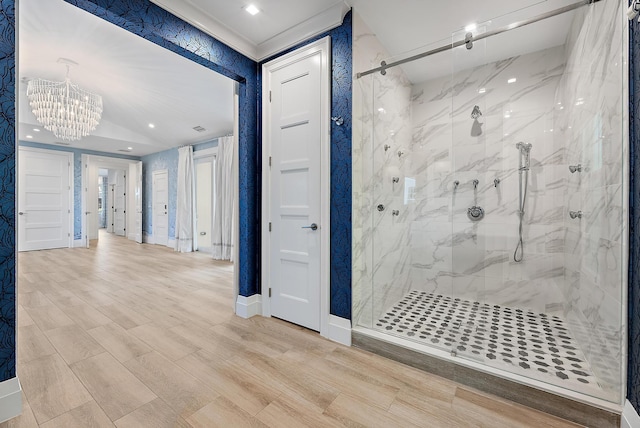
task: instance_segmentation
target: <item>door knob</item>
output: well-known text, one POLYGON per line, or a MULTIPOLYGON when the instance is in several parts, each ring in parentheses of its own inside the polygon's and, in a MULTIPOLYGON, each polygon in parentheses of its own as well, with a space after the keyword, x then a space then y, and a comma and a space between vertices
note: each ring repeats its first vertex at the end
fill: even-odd
POLYGON ((26 213, 22 212, 18 212, 19 215, 23 215, 26 213))
POLYGON ((310 229, 314 231, 318 229, 318 225, 316 223, 312 223, 310 226, 306 226, 302 227, 303 229, 306 228, 310 229))

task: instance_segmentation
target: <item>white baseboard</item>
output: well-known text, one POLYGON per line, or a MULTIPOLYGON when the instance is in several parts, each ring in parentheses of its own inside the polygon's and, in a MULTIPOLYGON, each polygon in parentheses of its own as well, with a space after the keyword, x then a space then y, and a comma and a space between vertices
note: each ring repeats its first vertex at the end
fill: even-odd
POLYGON ((73 248, 78 248, 85 247, 86 245, 85 240, 81 239, 76 239, 78 240, 74 240, 72 246, 73 244, 73 248))
POLYGON ((262 297, 260 294, 256 294, 249 297, 241 296, 239 295, 236 302, 236 315, 237 315, 243 318, 250 318, 256 315, 262 314, 262 297))
POLYGON ((21 386, 17 377, 5 381, 0 383, 0 423, 13 418, 21 414, 22 410, 22 403, 21 386))
POLYGON ((328 339, 342 344, 346 346, 351 346, 351 321, 347 319, 335 316, 336 315, 329 315, 329 322, 328 339))
POLYGON ((626 400, 621 419, 621 428, 640 428, 640 416, 629 401, 626 400))
POLYGON ((167 247, 175 250, 177 241, 174 239, 169 239, 167 243, 167 247))
POLYGON ((155 244, 155 241, 154 236, 145 232, 143 234, 143 243, 151 244, 155 244))

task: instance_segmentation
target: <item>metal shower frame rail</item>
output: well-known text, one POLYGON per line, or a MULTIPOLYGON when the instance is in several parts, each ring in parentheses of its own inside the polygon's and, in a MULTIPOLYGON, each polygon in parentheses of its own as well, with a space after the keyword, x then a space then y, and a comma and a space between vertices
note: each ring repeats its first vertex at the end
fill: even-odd
POLYGON ((555 16, 577 9, 584 6, 599 2, 600 0, 583 0, 576 3, 538 15, 529 19, 513 23, 499 28, 495 30, 480 34, 474 37, 471 33, 467 33, 465 39, 430 50, 416 55, 387 64, 385 61, 382 61, 380 66, 366 71, 357 73, 356 78, 360 78, 373 73, 380 71, 382 75, 386 75, 386 70, 393 67, 410 62, 438 53, 450 50, 463 45, 471 44, 475 41, 481 40, 496 35, 518 28, 555 16))

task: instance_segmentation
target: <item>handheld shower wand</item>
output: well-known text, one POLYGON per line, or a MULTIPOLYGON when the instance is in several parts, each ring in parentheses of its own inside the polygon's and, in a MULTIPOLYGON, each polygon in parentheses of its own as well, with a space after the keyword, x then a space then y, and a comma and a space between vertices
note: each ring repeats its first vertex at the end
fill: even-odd
POLYGON ((525 205, 528 186, 528 176, 530 168, 530 153, 532 146, 531 144, 526 144, 522 142, 517 142, 516 147, 519 151, 519 212, 518 210, 519 218, 519 235, 518 244, 514 252, 514 262, 521 262, 524 254, 523 243, 523 223, 525 211, 525 205), (520 257, 518 257, 518 252, 520 253, 520 257))

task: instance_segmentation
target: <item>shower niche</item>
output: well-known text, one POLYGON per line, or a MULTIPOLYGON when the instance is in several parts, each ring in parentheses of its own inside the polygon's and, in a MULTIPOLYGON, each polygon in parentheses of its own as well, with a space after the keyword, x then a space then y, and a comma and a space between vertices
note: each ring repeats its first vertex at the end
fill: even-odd
MULTIPOLYGON (((487 38, 476 37, 532 17, 529 7, 476 26, 471 50, 466 29, 450 34, 452 49, 397 66, 357 77, 354 87, 354 258, 353 321, 355 334, 412 349, 526 385, 612 410, 624 400, 626 324, 624 308, 627 192, 625 180, 627 135, 623 107, 625 63, 624 18, 619 1, 606 0, 576 9, 562 19, 571 24, 564 38, 555 43, 529 44, 523 52, 511 40, 548 33, 560 21, 550 18, 487 38)), ((354 22, 354 71, 361 72, 411 56, 390 57, 356 14, 354 22)), ((420 50, 426 52, 442 46, 442 40, 420 50)))

